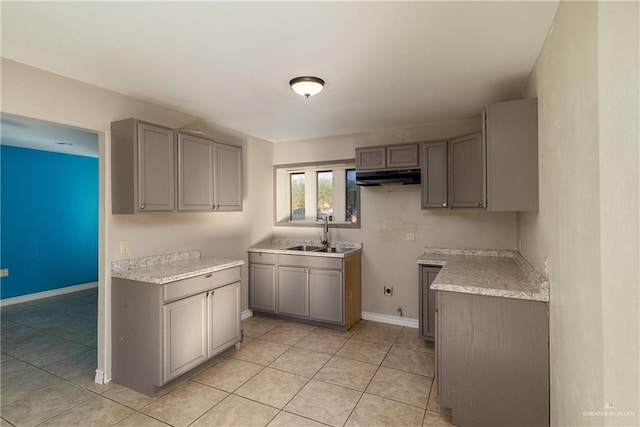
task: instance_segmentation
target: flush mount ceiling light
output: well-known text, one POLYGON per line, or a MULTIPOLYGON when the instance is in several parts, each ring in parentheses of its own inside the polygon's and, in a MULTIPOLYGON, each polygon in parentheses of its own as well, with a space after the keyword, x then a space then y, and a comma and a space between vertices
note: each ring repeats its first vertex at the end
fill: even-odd
POLYGON ((317 77, 307 76, 301 76, 291 79, 289 83, 293 91, 304 97, 308 98, 319 93, 323 88, 325 81, 317 77))

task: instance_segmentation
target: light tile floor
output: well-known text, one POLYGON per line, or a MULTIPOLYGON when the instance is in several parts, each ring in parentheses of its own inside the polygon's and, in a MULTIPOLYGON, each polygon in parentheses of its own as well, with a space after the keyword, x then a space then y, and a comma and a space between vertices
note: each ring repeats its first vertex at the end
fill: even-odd
POLYGON ((96 332, 97 292, 93 290, 3 308, 1 312, 1 426, 179 426, 404 426, 451 427, 449 410, 439 406, 435 398, 433 349, 418 337, 417 330, 363 320, 348 333, 262 317, 252 317, 242 322, 245 338, 242 348, 157 396, 151 398, 116 384, 97 385, 93 381, 96 357, 96 332))

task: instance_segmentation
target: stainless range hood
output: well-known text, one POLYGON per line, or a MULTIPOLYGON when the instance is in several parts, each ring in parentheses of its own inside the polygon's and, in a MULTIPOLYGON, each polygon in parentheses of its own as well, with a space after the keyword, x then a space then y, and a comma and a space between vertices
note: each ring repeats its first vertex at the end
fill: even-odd
POLYGON ((356 184, 362 186, 376 186, 393 184, 400 185, 407 185, 420 184, 421 180, 420 169, 415 169, 394 170, 376 171, 356 171, 356 184))

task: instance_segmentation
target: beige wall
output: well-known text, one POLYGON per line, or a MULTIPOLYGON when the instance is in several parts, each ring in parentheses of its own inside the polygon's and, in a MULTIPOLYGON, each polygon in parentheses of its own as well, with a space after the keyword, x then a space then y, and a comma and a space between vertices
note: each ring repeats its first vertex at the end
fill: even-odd
MULTIPOLYGON (((404 318, 418 319, 418 269, 415 259, 422 254, 424 246, 502 248, 516 248, 516 226, 514 213, 500 213, 475 210, 441 211, 421 211, 420 206, 420 186, 361 188, 361 229, 331 229, 330 239, 363 242, 363 312, 396 316, 398 307, 402 307, 404 318), (394 293, 392 297, 383 296, 383 285, 394 286, 394 293), (417 239, 413 242, 404 240, 406 233, 415 233, 417 239)), ((481 119, 450 122, 417 127, 274 144, 274 164, 281 164, 353 158, 355 147, 380 144, 423 141, 471 133, 480 130, 481 119)), ((275 228, 277 237, 321 238, 321 228, 297 228, 280 226, 275 228)))
MULTIPOLYGON (((104 225, 100 238, 100 289, 99 368, 110 374, 109 296, 110 292, 109 268, 112 260, 137 257, 197 248, 205 254, 246 260, 246 248, 272 234, 272 190, 270 178, 272 171, 272 144, 231 130, 212 127, 191 116, 14 62, 2 58, 2 112, 54 122, 95 131, 99 134, 100 151, 101 221, 104 225), (134 117, 176 128, 193 124, 220 141, 244 146, 244 210, 237 213, 164 213, 144 215, 110 215, 110 122, 129 117, 134 117), (131 254, 123 256, 119 255, 119 240, 129 240, 131 254)), ((247 266, 243 270, 243 309, 247 309, 247 266)))
POLYGON ((551 287, 550 310, 551 419, 553 426, 602 425, 638 425, 640 420, 638 328, 639 310, 639 218, 638 47, 638 3, 561 2, 551 31, 538 58, 527 89, 527 96, 538 96, 539 102, 540 212, 518 214, 518 237, 522 242, 522 252, 537 269, 544 272, 546 256, 551 287), (603 411, 606 403, 614 405, 617 411, 632 411, 635 416, 606 416, 588 411, 603 411))

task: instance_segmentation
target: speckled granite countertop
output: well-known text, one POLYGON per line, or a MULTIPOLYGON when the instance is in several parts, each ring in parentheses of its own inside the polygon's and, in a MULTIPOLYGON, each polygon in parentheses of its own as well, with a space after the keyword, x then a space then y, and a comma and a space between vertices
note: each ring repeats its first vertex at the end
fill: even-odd
POLYGON ((262 253, 273 253, 293 255, 318 256, 321 257, 334 257, 343 258, 362 251, 362 244, 355 242, 336 241, 330 243, 330 247, 338 248, 340 252, 320 252, 293 250, 289 250, 291 247, 304 245, 322 247, 322 243, 318 240, 295 240, 275 239, 275 240, 263 242, 257 244, 248 249, 249 252, 262 253))
POLYGON ((549 283, 540 273, 536 272, 533 268, 517 251, 502 250, 457 249, 426 248, 424 254, 418 258, 417 264, 444 266, 430 287, 435 290, 456 292, 549 302, 549 283))
POLYGON ((157 284, 161 285, 172 282, 243 265, 245 261, 211 257, 202 257, 199 249, 190 251, 117 261, 112 262, 112 277, 157 284))

